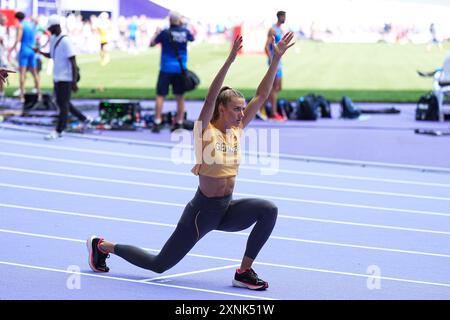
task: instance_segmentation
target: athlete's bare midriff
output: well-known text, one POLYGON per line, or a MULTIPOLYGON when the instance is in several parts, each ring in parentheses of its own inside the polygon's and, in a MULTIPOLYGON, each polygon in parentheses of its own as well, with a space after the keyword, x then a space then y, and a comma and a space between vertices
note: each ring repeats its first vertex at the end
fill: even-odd
POLYGON ((232 193, 234 189, 235 181, 235 176, 229 177, 220 178, 212 177, 201 175, 199 175, 199 186, 202 193, 207 197, 221 197, 226 196, 232 193))

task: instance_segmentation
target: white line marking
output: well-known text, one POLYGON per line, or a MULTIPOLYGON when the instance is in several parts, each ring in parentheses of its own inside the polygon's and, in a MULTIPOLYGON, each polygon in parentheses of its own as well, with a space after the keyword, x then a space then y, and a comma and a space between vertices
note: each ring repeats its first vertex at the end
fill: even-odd
POLYGON ((221 270, 239 267, 239 264, 232 264, 234 265, 229 265, 221 267, 212 268, 200 270, 189 272, 174 274, 165 276, 161 276, 142 280, 139 280, 143 282, 148 282, 152 281, 169 279, 189 275, 204 273, 208 272, 221 270))
POLYGON ((132 202, 145 203, 163 205, 179 207, 185 207, 185 205, 168 202, 155 201, 131 198, 112 196, 102 195, 91 193, 85 193, 66 191, 58 190, 54 189, 40 188, 24 186, 0 183, 0 187, 16 188, 29 190, 46 192, 57 193, 77 196, 81 196, 106 199, 112 200, 127 201, 132 202))
MULTIPOLYGON (((271 235, 270 239, 278 240, 282 240, 303 243, 323 245, 353 248, 369 250, 392 252, 406 254, 418 255, 433 256, 439 257, 450 258, 450 254, 433 253, 420 251, 410 250, 395 249, 382 247, 378 247, 358 245, 343 243, 313 240, 290 237, 277 236, 271 235)), ((235 235, 249 236, 249 233, 239 232, 233 232, 234 236, 235 235)), ((173 227, 170 225, 151 223, 146 223, 148 224, 162 226, 166 226, 173 227)), ((217 232, 226 233, 228 232, 214 230, 217 232)))
MULTIPOLYGON (((185 207, 185 204, 180 204, 169 202, 165 202, 141 199, 103 195, 92 193, 85 193, 60 190, 46 188, 0 183, 0 187, 12 188, 29 190, 42 192, 46 192, 89 197, 113 200, 134 202, 155 204, 179 207, 185 207)), ((404 213, 409 213, 425 215, 450 216, 450 213, 437 212, 431 211, 419 210, 403 209, 395 208, 353 204, 334 202, 327 201, 309 200, 297 198, 291 200, 296 202, 314 204, 346 207, 355 208, 397 212, 404 213)), ((268 198, 280 200, 286 200, 285 198, 268 196, 268 198)), ((249 196, 249 194, 237 193, 233 194, 238 195, 249 196)), ((258 196, 260 199, 262 196, 258 196)))
MULTIPOLYGON (((13 141, 2 139, 0 139, 0 142, 15 145, 29 146, 33 147, 44 148, 60 151, 69 151, 102 155, 139 159, 151 160, 167 162, 171 162, 173 160, 169 157, 161 157, 140 155, 107 151, 102 151, 90 149, 70 147, 56 146, 45 144, 41 144, 26 142, 13 141)), ((392 183, 410 184, 441 187, 450 187, 450 184, 435 183, 418 181, 390 179, 367 177, 354 176, 322 173, 316 172, 310 172, 294 170, 280 169, 276 170, 281 173, 315 176, 346 179, 369 181, 392 183)), ((262 167, 258 167, 241 165, 240 168, 243 169, 256 171, 260 171, 262 167)), ((194 164, 190 162, 186 164, 194 164)))
MULTIPOLYGON (((239 181, 243 181, 255 183, 293 187, 341 192, 350 193, 356 193, 378 195, 384 196, 401 197, 421 199, 429 200, 450 201, 450 198, 446 197, 427 196, 414 194, 397 193, 345 188, 330 187, 315 185, 281 182, 261 180, 251 179, 239 179, 239 181)), ((103 178, 88 176, 68 174, 52 172, 40 170, 36 170, 13 167, 0 166, 0 170, 11 171, 33 174, 53 176, 83 180, 134 185, 146 187, 172 189, 187 191, 195 191, 195 188, 174 186, 175 185, 157 184, 126 180, 103 178)), ((252 197, 256 197, 259 195, 253 194, 248 195, 252 197)), ((289 200, 294 202, 293 198, 284 198, 289 200)), ((267 198, 268 196, 259 196, 267 198)))
POLYGON ((355 226, 362 227, 376 228, 385 229, 397 230, 402 231, 417 232, 428 233, 439 234, 450 235, 450 232, 444 231, 425 229, 410 228, 406 227, 397 226, 381 225, 375 224, 359 223, 347 221, 335 220, 326 219, 312 218, 300 216, 288 216, 279 214, 278 217, 283 218, 296 220, 300 220, 317 222, 321 223, 338 224, 355 226))
POLYGON ((21 154, 6 152, 0 152, 0 155, 14 157, 29 159, 46 161, 62 163, 79 165, 83 165, 104 168, 115 169, 119 169, 133 171, 154 173, 163 174, 168 174, 175 175, 192 177, 193 179, 197 178, 191 173, 181 172, 166 170, 153 169, 147 168, 126 166, 110 164, 93 162, 86 161, 72 160, 58 158, 54 158, 39 156, 33 156, 21 154))
MULTIPOLYGON (((0 207, 16 209, 20 209, 39 212, 58 214, 81 217, 99 219, 114 221, 124 222, 148 225, 164 226, 167 227, 175 228, 177 224, 160 223, 151 221, 132 219, 125 218, 91 214, 83 213, 42 208, 19 205, 0 203, 0 207)), ((311 221, 321 223, 340 224, 361 227, 378 228, 383 229, 416 232, 437 234, 450 235, 450 232, 426 229, 421 229, 401 227, 393 226, 356 223, 344 221, 333 220, 302 217, 301 216, 297 217, 290 216, 278 215, 279 218, 285 218, 289 219, 311 221)), ((215 230, 212 232, 224 232, 215 230)))
POLYGON ((193 291, 204 292, 237 297, 241 297, 253 299, 272 300, 277 300, 272 298, 251 295, 239 294, 227 292, 205 289, 183 286, 162 283, 154 282, 144 282, 140 280, 137 280, 119 277, 101 275, 92 273, 80 272, 76 272, 72 271, 53 268, 31 265, 4 261, 0 261, 0 264, 18 267, 33 269, 37 270, 54 272, 63 273, 76 274, 84 276, 114 280, 135 283, 165 287, 181 289, 193 291))
MULTIPOLYGON (((270 263, 262 262, 256 262, 255 260, 254 264, 274 267, 315 272, 332 274, 353 276, 366 278, 372 275, 345 272, 325 269, 305 267, 270 263)), ((10 230, 0 229, 0 232, 29 236, 42 238, 46 238, 56 240, 61 240, 75 242, 85 244, 85 240, 72 239, 68 238, 53 236, 23 232, 10 230)), ((390 277, 385 277, 383 276, 378 278, 387 280, 419 284, 450 287, 450 284, 444 283, 429 282, 417 280, 406 279, 390 277)), ((240 259, 235 259, 202 255, 192 254, 188 253, 187 255, 193 257, 206 258, 225 261, 240 262, 240 259)), ((159 252, 159 250, 143 248, 144 250, 151 251, 159 252)), ((141 280, 132 280, 141 283, 141 280)), ((68 270, 63 270, 66 272, 68 270)))
MULTIPOLYGON (((70 174, 66 174, 46 171, 26 169, 11 167, 0 166, 0 170, 11 171, 25 173, 59 177, 83 180, 131 185, 154 188, 161 188, 173 190, 192 191, 196 191, 196 188, 188 187, 182 187, 173 185, 150 183, 126 180, 103 178, 70 174)), ((294 186, 302 188, 326 190, 331 191, 358 193, 397 197, 401 197, 439 201, 450 201, 450 198, 446 197, 427 196, 411 194, 397 193, 384 192, 343 188, 339 188, 319 186, 288 183, 280 183, 267 181, 253 180, 251 181, 257 183, 259 182, 273 185, 294 186)), ((290 201, 297 201, 297 198, 283 197, 278 197, 266 195, 262 195, 241 193, 235 193, 236 195, 240 195, 252 197, 257 197, 290 201)))
MULTIPOLYGON (((351 160, 338 158, 305 156, 289 154, 246 151, 242 154, 253 156, 268 158, 278 158, 290 160, 297 160, 309 162, 319 162, 331 164, 362 166, 363 167, 369 166, 396 169, 423 171, 446 173, 444 174, 450 173, 450 169, 445 167, 422 166, 416 165, 387 163, 381 162, 351 160)), ((68 133, 67 136, 74 138, 106 142, 125 143, 137 145, 141 145, 158 147, 171 148, 175 147, 185 149, 193 149, 193 145, 170 143, 166 143, 118 138, 101 136, 89 134, 79 135, 81 134, 72 134, 68 133)), ((4 124, 0 124, 0 128, 13 130, 46 133, 48 132, 48 130, 44 130, 25 128, 19 126, 4 124)))

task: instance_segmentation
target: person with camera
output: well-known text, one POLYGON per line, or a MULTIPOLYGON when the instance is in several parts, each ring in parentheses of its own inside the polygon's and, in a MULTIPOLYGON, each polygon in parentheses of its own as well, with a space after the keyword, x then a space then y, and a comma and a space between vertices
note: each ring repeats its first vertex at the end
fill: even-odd
POLYGON ((159 76, 157 81, 155 113, 154 122, 152 128, 152 132, 159 133, 162 126, 162 111, 165 98, 169 91, 169 85, 172 85, 172 91, 175 96, 177 107, 177 111, 174 125, 172 126, 171 131, 183 128, 184 112, 185 107, 184 100, 184 94, 186 90, 184 82, 184 75, 177 56, 179 56, 184 70, 187 70, 187 62, 188 58, 187 47, 187 41, 194 41, 194 35, 183 25, 181 17, 177 12, 172 12, 169 17, 170 27, 161 31, 157 30, 150 43, 151 48, 161 43, 161 56, 159 76))

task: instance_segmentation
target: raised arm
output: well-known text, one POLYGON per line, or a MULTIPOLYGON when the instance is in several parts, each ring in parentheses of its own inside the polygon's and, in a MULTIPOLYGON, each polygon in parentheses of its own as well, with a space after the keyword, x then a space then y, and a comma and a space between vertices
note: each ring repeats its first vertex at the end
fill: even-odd
POLYGON ((253 120, 256 114, 260 109, 267 99, 270 93, 274 81, 278 66, 279 61, 288 48, 289 48, 296 43, 291 43, 294 35, 291 31, 285 35, 283 37, 277 45, 274 44, 274 39, 272 36, 272 43, 274 50, 273 59, 272 57, 271 63, 266 73, 258 87, 255 95, 252 99, 248 104, 244 112, 243 127, 246 127, 251 120, 253 120))
POLYGON ((158 26, 155 32, 150 41, 150 42, 149 46, 152 47, 156 46, 160 41, 161 40, 157 37, 160 35, 161 31, 161 30, 158 26))
POLYGON ((216 100, 223 83, 225 77, 227 73, 229 68, 235 59, 239 51, 242 47, 242 36, 238 36, 235 40, 232 48, 227 59, 215 77, 210 86, 201 111, 198 120, 201 121, 202 127, 202 131, 207 127, 212 118, 214 110, 216 100))

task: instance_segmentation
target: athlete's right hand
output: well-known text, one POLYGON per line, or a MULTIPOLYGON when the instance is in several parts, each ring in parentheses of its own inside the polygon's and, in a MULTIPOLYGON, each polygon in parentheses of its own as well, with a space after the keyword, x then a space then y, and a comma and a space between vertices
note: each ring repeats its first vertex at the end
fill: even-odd
POLYGON ((235 40, 234 42, 228 58, 229 61, 232 62, 234 61, 238 53, 242 48, 243 47, 242 44, 243 41, 242 36, 238 36, 235 40))

